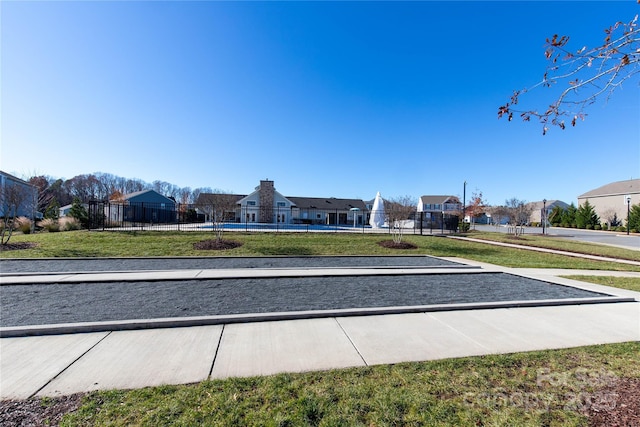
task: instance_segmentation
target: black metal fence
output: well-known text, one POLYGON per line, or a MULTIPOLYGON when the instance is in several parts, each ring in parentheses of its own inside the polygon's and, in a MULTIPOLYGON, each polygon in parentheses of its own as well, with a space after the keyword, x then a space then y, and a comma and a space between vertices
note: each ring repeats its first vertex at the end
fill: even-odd
POLYGON ((274 207, 269 209, 271 221, 265 221, 264 210, 259 206, 240 206, 224 209, 211 205, 110 202, 94 201, 88 203, 88 229, 95 230, 128 231, 137 230, 174 231, 214 231, 221 228, 226 231, 259 232, 263 231, 280 232, 393 232, 394 228, 402 228, 402 232, 408 234, 435 234, 449 232, 455 232, 458 228, 459 217, 456 213, 436 212, 412 212, 406 220, 390 223, 385 217, 385 225, 376 229, 369 225, 369 220, 377 212, 357 210, 342 210, 286 208, 274 207))

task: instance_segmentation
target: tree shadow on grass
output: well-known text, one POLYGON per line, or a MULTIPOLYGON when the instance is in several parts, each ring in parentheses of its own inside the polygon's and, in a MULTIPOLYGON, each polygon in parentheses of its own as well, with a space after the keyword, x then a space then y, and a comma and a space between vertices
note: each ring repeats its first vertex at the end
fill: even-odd
POLYGON ((435 241, 427 248, 432 252, 440 256, 446 256, 463 257, 471 255, 477 256, 480 255, 488 257, 498 256, 504 253, 504 249, 486 244, 456 245, 455 246, 444 244, 435 241))
POLYGON ((79 249, 59 249, 61 250, 56 250, 55 257, 63 258, 84 257, 90 258, 97 257, 102 257, 107 256, 103 253, 95 250, 79 249))
POLYGON ((275 247, 267 246, 257 247, 253 250, 258 253, 262 255, 279 255, 302 256, 307 256, 316 254, 311 248, 303 246, 287 245, 275 247))

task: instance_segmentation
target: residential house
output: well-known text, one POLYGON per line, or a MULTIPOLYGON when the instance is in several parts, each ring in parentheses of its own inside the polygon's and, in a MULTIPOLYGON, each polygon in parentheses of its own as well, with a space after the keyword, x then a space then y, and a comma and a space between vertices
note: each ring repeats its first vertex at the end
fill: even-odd
POLYGON ((275 224, 276 223, 286 224, 291 223, 291 208, 294 204, 275 189, 274 182, 269 180, 261 180, 260 185, 256 187, 255 191, 239 200, 240 211, 239 222, 275 224))
POLYGON ((154 190, 145 190, 124 195, 110 201, 106 208, 105 216, 110 220, 116 222, 136 222, 159 223, 175 223, 178 219, 178 215, 175 201, 162 195, 154 190))
POLYGON ((547 225, 549 225, 548 221, 549 215, 553 210, 554 208, 559 207, 564 210, 570 206, 568 204, 562 201, 558 200, 547 200, 545 201, 530 202, 529 205, 532 209, 529 222, 533 224, 542 224, 542 218, 546 218, 547 222, 547 225))
POLYGON ((221 193, 201 193, 197 199, 195 205, 197 213, 204 215, 204 221, 213 221, 240 222, 240 216, 239 212, 240 200, 248 196, 240 195, 221 193))
MULTIPOLYGON (((251 193, 247 195, 219 194, 204 193, 200 195, 196 204, 198 212, 212 211, 214 206, 224 206, 224 221, 244 223, 285 224, 353 225, 362 225, 366 222, 367 207, 362 200, 352 199, 301 197, 285 196, 276 190, 273 180, 261 180, 259 186, 251 193)), ((211 221, 212 215, 208 214, 206 219, 211 221)))
POLYGON ((619 181, 607 184, 578 196, 578 206, 582 205, 588 200, 596 213, 600 218, 602 222, 608 222, 612 220, 615 214, 618 220, 626 221, 628 207, 638 204, 640 204, 640 179, 631 179, 629 180, 619 181))
MULTIPOLYGON (((60 207, 58 211, 59 215, 60 218, 68 216, 73 206, 73 204, 67 204, 67 205, 60 207)), ((89 211, 90 207, 88 203, 82 203, 81 205, 85 210, 89 211)))
POLYGON ((355 199, 321 198, 297 197, 287 197, 293 203, 292 210, 292 218, 294 223, 311 224, 338 225, 351 225, 362 226, 367 219, 367 208, 364 201, 355 199))
POLYGON ((419 198, 417 209, 418 214, 422 220, 424 226, 437 228, 444 227, 448 229, 454 229, 457 227, 458 219, 462 212, 462 204, 457 196, 445 195, 424 195, 419 198))
POLYGON ((42 214, 37 212, 38 192, 37 188, 33 185, 25 181, 10 174, 0 171, 0 217, 18 217, 22 216, 34 219, 41 218, 42 214))

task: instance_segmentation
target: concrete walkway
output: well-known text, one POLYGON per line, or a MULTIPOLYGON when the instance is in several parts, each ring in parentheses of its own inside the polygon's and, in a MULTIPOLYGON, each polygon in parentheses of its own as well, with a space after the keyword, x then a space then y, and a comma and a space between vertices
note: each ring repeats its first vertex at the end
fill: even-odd
MULTIPOLYGON (((335 316, 289 320, 216 324, 199 326, 126 330, 126 322, 107 331, 5 338, 0 339, 0 399, 25 398, 32 396, 56 396, 100 389, 126 389, 167 384, 193 383, 212 378, 264 375, 286 372, 299 372, 424 360, 571 347, 640 340, 640 293, 585 283, 556 277, 567 274, 599 274, 594 271, 528 269, 512 269, 450 258, 484 270, 499 271, 632 299, 628 302, 521 307, 516 304, 508 308, 480 308, 450 311, 436 311, 381 315, 335 316)), ((142 280, 139 274, 154 275, 156 280, 166 277, 174 279, 194 271, 117 273, 113 280, 122 280, 122 274, 133 274, 132 280, 142 280)), ((319 271, 295 270, 290 273, 299 275, 323 273, 319 271)), ((235 270, 235 275, 261 274, 257 271, 235 270)), ((37 279, 54 281, 62 278, 39 274, 37 279)), ((631 277, 640 277, 640 273, 607 273, 631 277)), ((1 278, 4 285, 9 280, 22 280, 25 276, 1 278)), ((97 273, 101 281, 109 279, 109 273, 97 273)), ((415 269, 409 269, 398 274, 413 274, 415 269)), ((81 280, 87 280, 92 276, 83 274, 81 280)), ((358 269, 357 274, 365 273, 365 269, 358 269)), ((233 272, 216 271, 220 275, 233 272)))

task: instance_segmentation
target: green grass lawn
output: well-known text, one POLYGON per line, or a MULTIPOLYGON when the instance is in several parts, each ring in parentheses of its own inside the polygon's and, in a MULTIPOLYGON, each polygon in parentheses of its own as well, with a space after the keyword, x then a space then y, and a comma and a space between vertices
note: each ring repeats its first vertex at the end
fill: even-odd
MULTIPOLYGON (((506 248, 479 243, 463 241, 433 236, 406 235, 403 240, 417 245, 416 250, 394 250, 381 247, 378 242, 391 239, 389 235, 333 233, 250 233, 226 232, 223 237, 244 243, 240 248, 223 251, 210 251, 194 250, 193 243, 214 237, 212 233, 196 232, 100 232, 74 231, 55 233, 39 233, 31 235, 15 235, 10 243, 32 242, 38 245, 33 249, 0 252, 0 258, 81 257, 134 257, 157 256, 254 256, 277 255, 379 255, 422 254, 449 257, 458 257, 511 267, 544 268, 599 269, 629 271, 640 271, 640 266, 636 267, 617 263, 587 260, 573 257, 506 248)), ((611 247, 593 245, 595 254, 611 256, 611 247)))
POLYGON ((640 251, 609 246, 592 243, 575 241, 547 235, 522 235, 516 237, 505 233, 491 232, 482 232, 474 231, 467 234, 468 237, 507 243, 554 249, 572 252, 638 261, 640 261, 640 251))
POLYGON ((569 276, 561 276, 563 277, 575 280, 593 283, 608 286, 614 287, 640 292, 640 278, 611 277, 605 276, 594 276, 574 275, 569 276))
POLYGON ((67 426, 105 425, 114 426, 200 426, 499 426, 587 426, 588 422, 581 409, 615 403, 615 393, 607 386, 613 386, 624 378, 640 379, 640 343, 636 342, 551 351, 486 356, 295 374, 280 374, 274 376, 208 381, 193 385, 156 387, 136 390, 95 392, 85 396, 79 412, 66 416, 62 424, 67 426))

